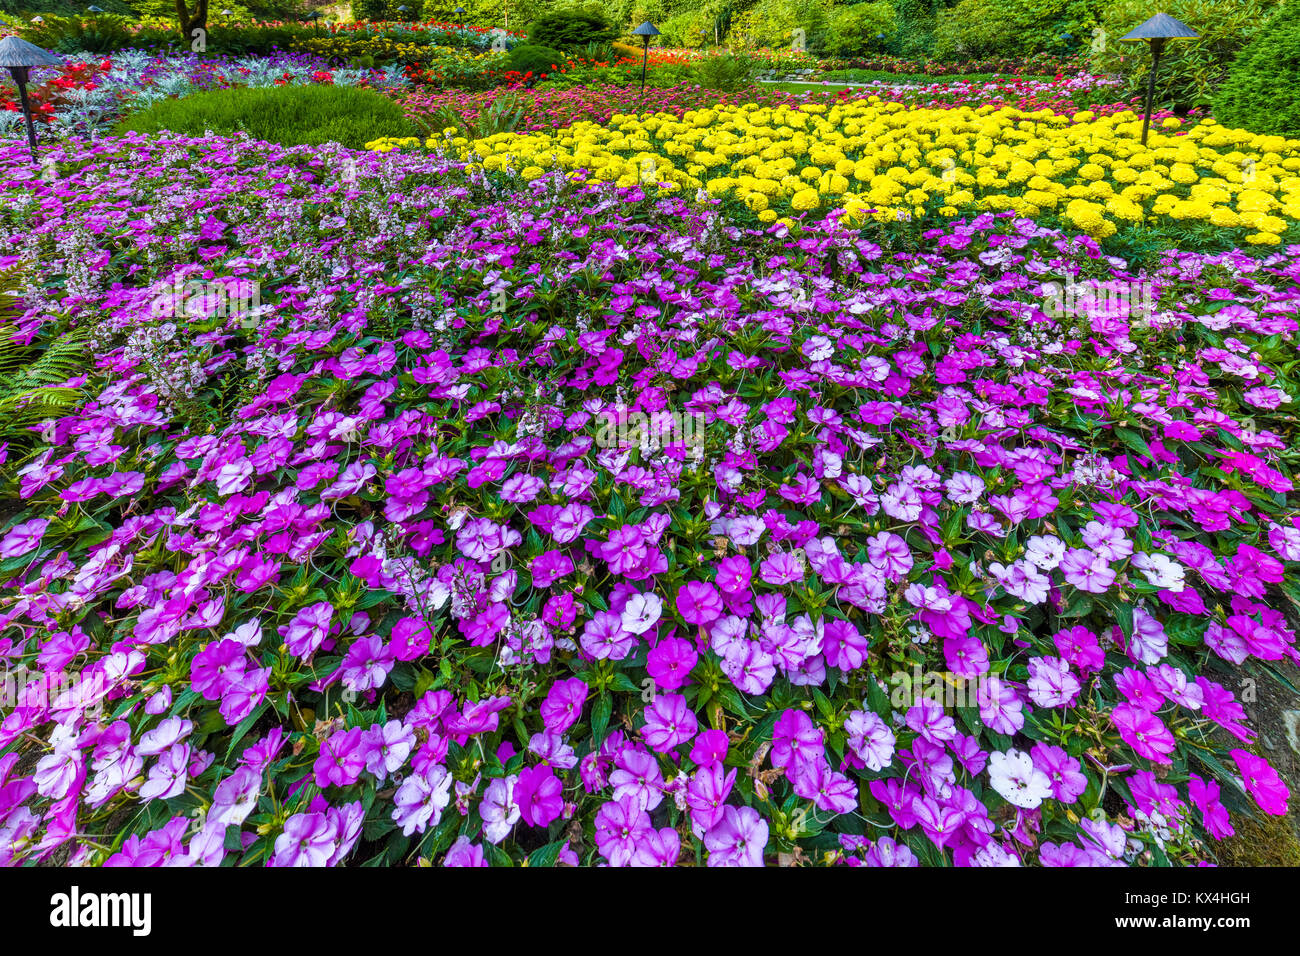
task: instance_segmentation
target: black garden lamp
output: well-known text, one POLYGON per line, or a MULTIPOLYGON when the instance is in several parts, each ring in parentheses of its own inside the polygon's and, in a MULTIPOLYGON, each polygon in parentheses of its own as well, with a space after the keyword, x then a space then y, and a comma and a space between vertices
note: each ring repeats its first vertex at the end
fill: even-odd
POLYGON ((1167 40, 1198 39, 1199 34, 1182 22, 1164 13, 1158 13, 1119 40, 1131 42, 1145 41, 1149 44, 1153 58, 1149 77, 1141 142, 1144 147, 1147 143, 1149 127, 1154 103, 1155 82, 1159 61, 1167 40))
POLYGON ((306 19, 310 21, 314 24, 314 32, 319 35, 319 21, 322 15, 319 10, 313 10, 307 14, 306 19))
POLYGON ((458 25, 463 31, 464 27, 464 17, 465 11, 463 7, 458 6, 455 11, 457 18, 458 25))
POLYGON ((405 5, 401 5, 396 8, 397 12, 402 15, 402 22, 407 22, 407 19, 405 15, 409 12, 409 8, 405 5))
POLYGON ((643 44, 643 67, 641 77, 641 92, 643 96, 646 80, 646 72, 648 61, 648 48, 652 37, 662 34, 651 22, 646 21, 632 31, 632 35, 641 37, 643 44))
POLYGON ((36 160, 36 137, 30 104, 27 94, 26 87, 31 68, 35 66, 61 66, 63 61, 58 57, 15 35, 0 39, 0 66, 7 69, 17 85, 21 107, 25 117, 32 158, 36 160))
POLYGON ((91 5, 87 7, 87 12, 91 14, 96 15, 100 14, 104 12, 103 8, 96 5, 91 5))

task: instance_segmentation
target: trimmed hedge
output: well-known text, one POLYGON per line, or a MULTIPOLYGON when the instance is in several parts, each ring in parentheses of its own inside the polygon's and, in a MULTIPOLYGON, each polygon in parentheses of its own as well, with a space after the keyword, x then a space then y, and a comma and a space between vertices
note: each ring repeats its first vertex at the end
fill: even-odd
POLYGON ((1247 129, 1255 133, 1300 137, 1300 5, 1293 4, 1283 8, 1242 52, 1233 63, 1227 79, 1217 92, 1214 102, 1214 116, 1225 125, 1247 129))

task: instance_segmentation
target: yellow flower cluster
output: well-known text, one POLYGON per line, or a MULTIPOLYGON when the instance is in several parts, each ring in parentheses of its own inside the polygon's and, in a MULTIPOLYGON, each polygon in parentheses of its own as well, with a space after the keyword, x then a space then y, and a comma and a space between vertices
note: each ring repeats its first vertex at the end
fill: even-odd
MULTIPOLYGON (((539 133, 504 133, 471 142, 455 140, 462 158, 491 170, 509 170, 529 179, 554 169, 624 186, 657 184, 663 190, 699 190, 740 200, 767 222, 786 212, 841 208, 852 221, 919 217, 933 203, 947 217, 972 210, 1011 210, 1030 217, 1052 212, 1093 236, 1104 237, 1129 224, 1198 221, 1220 228, 1246 228, 1251 243, 1276 243, 1300 217, 1300 140, 1258 135, 1205 120, 1187 127, 1172 117, 1152 129, 1148 148, 1139 143, 1141 118, 1130 111, 1102 117, 992 107, 941 109, 909 108, 873 97, 839 104, 770 107, 750 104, 691 111, 679 118, 670 114, 614 115, 605 126, 587 122, 539 133)), ((373 148, 393 148, 392 141, 377 141, 373 148)))

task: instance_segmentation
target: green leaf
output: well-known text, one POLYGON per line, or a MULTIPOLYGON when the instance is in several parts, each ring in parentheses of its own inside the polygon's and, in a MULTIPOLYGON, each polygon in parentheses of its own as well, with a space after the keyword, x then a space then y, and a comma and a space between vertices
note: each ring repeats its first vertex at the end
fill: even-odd
POLYGON ((534 851, 527 858, 527 867, 555 867, 561 852, 567 844, 567 840, 561 840, 546 845, 534 851))
POLYGON ((612 712, 613 702, 612 695, 603 694, 597 701, 593 709, 591 723, 594 743, 598 745, 603 742, 612 712))
POLYGON ((229 745, 226 756, 228 758, 238 743, 249 731, 270 705, 269 701, 265 700, 236 726, 229 745))

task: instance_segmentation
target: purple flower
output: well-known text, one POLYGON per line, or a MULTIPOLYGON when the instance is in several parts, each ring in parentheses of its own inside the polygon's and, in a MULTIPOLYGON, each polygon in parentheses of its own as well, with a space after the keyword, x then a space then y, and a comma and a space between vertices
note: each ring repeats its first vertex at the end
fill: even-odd
POLYGON ((0 558, 12 558, 28 553, 36 548, 49 525, 49 520, 37 518, 14 526, 0 541, 0 558))
POLYGON ((549 765, 521 769, 515 788, 514 796, 519 805, 521 818, 529 826, 544 827, 559 817, 563 809, 563 784, 549 765))
POLYGON ((595 841, 599 851, 612 866, 625 866, 629 865, 648 832, 654 832, 646 812, 634 798, 626 797, 604 803, 595 815, 595 841))
POLYGON ((707 625, 721 616, 723 609, 722 600, 715 585, 703 582, 693 581, 684 585, 678 592, 676 602, 678 613, 689 623, 699 625, 707 625))
POLYGON ((698 655, 693 643, 682 638, 670 637, 662 640, 649 652, 646 669, 659 688, 666 691, 676 690, 689 683, 689 674, 698 661, 698 655))
POLYGON ((705 846, 709 853, 707 866, 734 866, 761 867, 763 863, 763 852, 768 840, 768 825, 754 808, 727 806, 724 811, 723 819, 706 833, 704 839, 705 846))
POLYGON ((644 712, 645 722, 641 732, 647 744, 658 753, 667 752, 688 741, 694 736, 698 728, 697 719, 689 707, 684 696, 671 694, 657 695, 644 712))
POLYGON ((300 813, 289 817, 285 822, 283 832, 275 839, 274 852, 269 865, 280 867, 326 867, 335 850, 335 828, 324 813, 300 813))

